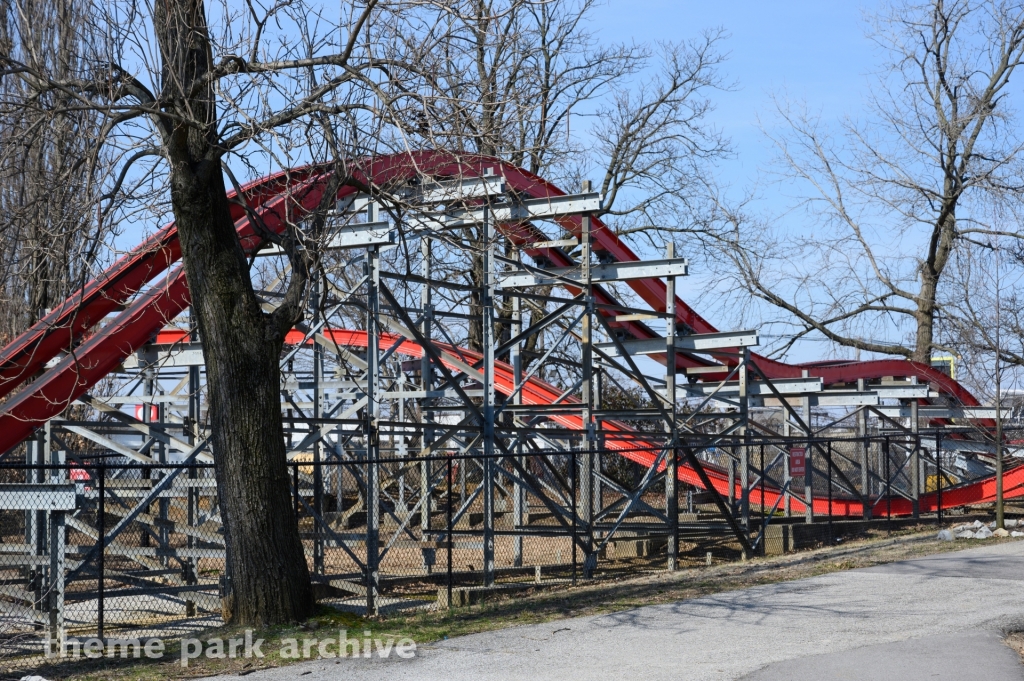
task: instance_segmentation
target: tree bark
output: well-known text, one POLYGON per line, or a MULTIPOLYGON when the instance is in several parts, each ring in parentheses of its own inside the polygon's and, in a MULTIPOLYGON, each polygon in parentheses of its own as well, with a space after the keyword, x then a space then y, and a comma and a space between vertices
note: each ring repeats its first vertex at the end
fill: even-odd
POLYGON ((171 199, 182 248, 182 257, 200 332, 207 371, 211 435, 231 581, 224 614, 233 623, 262 626, 305 619, 312 613, 314 602, 309 573, 291 501, 280 402, 280 356, 288 326, 261 310, 232 220, 216 143, 216 110, 212 88, 195 86, 210 68, 210 48, 202 0, 160 0, 155 7, 155 26, 163 57, 163 100, 171 103, 178 118, 164 127, 164 148, 170 164, 171 199))
POLYGON ((922 271, 921 281, 921 288, 918 295, 918 304, 916 314, 916 334, 914 350, 911 357, 912 361, 926 364, 930 363, 934 334, 935 301, 938 284, 938 276, 926 270, 922 271))
POLYGON ((916 340, 912 360, 929 365, 934 347, 935 317, 938 306, 937 299, 940 280, 949 261, 956 237, 956 225, 955 214, 959 193, 953 190, 951 182, 947 182, 945 204, 935 225, 928 251, 920 269, 920 289, 917 296, 916 325, 916 340))

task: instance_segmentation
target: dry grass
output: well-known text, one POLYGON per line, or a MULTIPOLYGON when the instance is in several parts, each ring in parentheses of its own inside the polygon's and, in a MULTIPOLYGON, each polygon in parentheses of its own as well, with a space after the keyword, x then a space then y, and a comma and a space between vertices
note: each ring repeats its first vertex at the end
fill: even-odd
POLYGON ((1024 632, 1018 631, 1010 632, 1005 638, 1006 644, 1020 656, 1022 664, 1024 664, 1024 632))

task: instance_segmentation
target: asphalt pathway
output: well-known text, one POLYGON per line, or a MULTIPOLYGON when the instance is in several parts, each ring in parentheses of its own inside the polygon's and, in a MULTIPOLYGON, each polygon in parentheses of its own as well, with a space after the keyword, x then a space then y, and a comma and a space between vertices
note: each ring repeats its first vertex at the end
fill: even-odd
POLYGON ((913 681, 1024 680, 1024 665, 1002 641, 1004 631, 1024 627, 1024 541, 984 546, 887 565, 723 593, 692 600, 593 617, 584 617, 472 635, 419 647, 415 658, 317 660, 249 674, 246 681, 413 679, 421 681, 548 680, 632 679, 798 681, 808 680, 913 681))

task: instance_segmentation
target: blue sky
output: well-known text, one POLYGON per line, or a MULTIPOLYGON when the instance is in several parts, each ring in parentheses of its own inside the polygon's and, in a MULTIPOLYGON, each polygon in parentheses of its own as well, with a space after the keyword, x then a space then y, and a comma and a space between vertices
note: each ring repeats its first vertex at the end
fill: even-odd
MULTIPOLYGON (((724 79, 735 84, 731 91, 712 94, 716 109, 708 119, 732 141, 733 157, 721 163, 715 175, 735 199, 757 184, 759 199, 752 208, 779 216, 794 204, 794 186, 780 186, 763 177, 774 153, 761 128, 769 128, 776 122, 771 94, 796 102, 802 101, 829 126, 846 116, 857 118, 864 114, 865 95, 884 54, 868 36, 868 18, 883 8, 882 0, 870 0, 862 3, 816 0, 694 2, 686 0, 608 0, 593 12, 591 26, 602 41, 646 43, 692 39, 706 29, 723 28, 729 36, 722 46, 728 57, 721 70, 724 79)), ((719 282, 714 272, 696 263, 689 277, 679 283, 679 293, 719 327, 759 325, 757 320, 732 319, 726 310, 715 308, 714 295, 698 301, 698 295, 719 282)), ((792 347, 788 358, 792 361, 806 361, 827 357, 854 357, 854 352, 811 338, 792 347)), ((790 213, 783 218, 791 229, 813 228, 800 213, 790 213)))
POLYGON ((729 185, 741 185, 754 179, 759 168, 772 156, 758 127, 758 114, 766 125, 771 123, 769 93, 785 91, 790 98, 806 100, 812 109, 821 111, 825 119, 857 114, 862 106, 862 97, 879 56, 873 43, 866 36, 865 12, 876 12, 880 2, 853 3, 828 0, 726 0, 722 2, 695 2, 688 0, 609 0, 593 12, 592 27, 603 40, 618 42, 674 41, 698 36, 703 29, 722 27, 732 36, 724 43, 729 56, 722 73, 737 84, 734 91, 716 94, 717 109, 711 119, 732 139, 737 158, 723 165, 721 177, 729 185))

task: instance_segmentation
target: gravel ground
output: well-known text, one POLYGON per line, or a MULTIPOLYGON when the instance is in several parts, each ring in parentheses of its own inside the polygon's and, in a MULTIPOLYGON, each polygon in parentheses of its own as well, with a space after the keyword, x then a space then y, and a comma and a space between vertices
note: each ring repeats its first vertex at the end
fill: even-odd
POLYGON ((1024 679, 1024 669, 1017 655, 1002 642, 1003 632, 1024 625, 1024 542, 1014 542, 730 592, 671 604, 471 635, 420 647, 414 659, 322 660, 251 673, 246 681, 365 679, 416 679, 421 681, 588 679, 784 680, 819 679, 883 679, 887 681, 1024 679))

